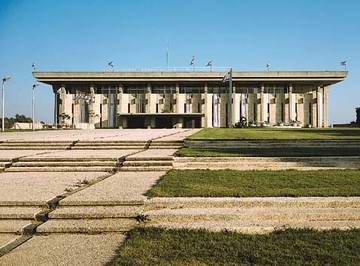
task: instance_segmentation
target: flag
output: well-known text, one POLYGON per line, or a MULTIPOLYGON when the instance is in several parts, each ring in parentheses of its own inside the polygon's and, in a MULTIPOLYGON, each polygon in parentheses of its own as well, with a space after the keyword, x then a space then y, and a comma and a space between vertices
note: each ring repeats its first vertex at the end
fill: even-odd
POLYGON ((114 67, 113 62, 114 61, 110 61, 108 64, 109 66, 113 68, 114 67))
POLYGON ((35 72, 35 63, 32 63, 32 67, 35 72))
POLYGON ((346 66, 347 65, 347 61, 342 61, 341 64, 342 66, 346 66))
POLYGON ((222 82, 225 83, 229 81, 230 81, 231 76, 230 73, 231 72, 227 72, 224 76, 222 82))
POLYGON ((269 69, 270 68, 270 64, 266 64, 266 68, 269 69))
POLYGON ((206 65, 207 67, 211 67, 212 65, 212 61, 210 60, 206 65))
POLYGON ((196 65, 195 64, 195 56, 193 56, 191 61, 190 64, 192 66, 196 65))

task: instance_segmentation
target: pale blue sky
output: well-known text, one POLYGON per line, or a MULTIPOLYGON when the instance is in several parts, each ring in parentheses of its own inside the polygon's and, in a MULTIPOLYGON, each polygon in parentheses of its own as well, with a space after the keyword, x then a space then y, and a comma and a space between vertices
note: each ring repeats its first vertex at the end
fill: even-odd
MULTIPOLYGON (((360 105, 360 1, 356 0, 271 0, 187 0, 118 1, 102 0, 57 0, 0 0, 0 76, 11 74, 13 79, 7 83, 7 115, 18 113, 31 114, 32 61, 36 63, 38 70, 66 71, 71 70, 105 70, 108 61, 114 61, 115 69, 164 67, 166 63, 165 56, 167 39, 170 47, 170 66, 179 67, 188 66, 192 56, 196 56, 198 65, 204 65, 210 58, 217 67, 229 66, 241 70, 264 70, 266 63, 270 63, 273 70, 342 70, 339 61, 348 60, 349 76, 346 81, 333 87, 330 96, 330 123, 348 122, 355 119, 355 107, 360 105)), ((37 112, 39 119, 51 122, 53 114, 53 94, 48 86, 42 84, 37 91, 37 112)))

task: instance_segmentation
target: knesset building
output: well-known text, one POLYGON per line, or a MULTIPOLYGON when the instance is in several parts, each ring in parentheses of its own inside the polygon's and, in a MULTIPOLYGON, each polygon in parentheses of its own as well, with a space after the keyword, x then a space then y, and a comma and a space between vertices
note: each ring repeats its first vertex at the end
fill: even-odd
POLYGON ((295 125, 303 127, 328 127, 328 98, 330 86, 341 81, 347 76, 347 71, 272 71, 254 72, 232 71, 232 91, 228 83, 223 83, 223 78, 226 72, 184 71, 149 71, 127 72, 33 72, 33 76, 39 81, 51 85, 55 94, 54 123, 61 125, 76 128, 162 128, 231 127, 242 119, 247 121, 248 125, 255 125, 284 126, 295 125))

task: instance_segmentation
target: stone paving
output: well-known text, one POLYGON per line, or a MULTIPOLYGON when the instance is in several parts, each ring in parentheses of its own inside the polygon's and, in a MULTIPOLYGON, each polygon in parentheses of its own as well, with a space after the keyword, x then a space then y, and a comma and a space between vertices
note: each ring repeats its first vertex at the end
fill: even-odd
POLYGON ((183 139, 186 135, 195 133, 197 129, 190 130, 188 129, 99 129, 95 130, 53 130, 18 132, 5 132, 0 135, 0 141, 73 141, 80 140, 84 141, 105 140, 109 141, 126 140, 132 140, 147 141, 147 140, 159 138, 167 136, 171 134, 182 133, 179 137, 172 137, 176 139, 183 139))
MULTIPOLYGON (((0 174, 0 252, 7 251, 0 259, 0 265, 102 265, 109 260, 124 238, 124 232, 138 224, 137 216, 143 212, 143 205, 146 198, 143 194, 166 172, 161 171, 151 172, 49 172, 26 172, 19 170, 19 172, 4 172, 0 174), (30 229, 35 230, 35 234, 29 236, 30 239, 23 243, 21 235, 30 229), (8 250, 9 243, 14 240, 22 242, 12 250, 8 250), (40 220, 44 217, 38 214, 46 213, 45 221, 40 220)), ((65 130, 61 131, 9 132, 0 135, 0 141, 26 144, 32 142, 28 150, 0 150, 0 157, 5 161, 14 161, 13 164, 48 163, 60 162, 66 160, 67 164, 78 161, 110 159, 118 160, 137 153, 148 158, 159 156, 166 156, 171 158, 176 149, 156 149, 146 152, 143 147, 139 149, 112 149, 66 150, 55 149, 31 150, 37 141, 65 141, 70 143, 74 141, 90 141, 87 145, 92 146, 91 141, 142 141, 147 141, 168 136, 182 135, 175 140, 182 139, 186 134, 190 134, 191 130, 165 129, 155 130, 65 130)))

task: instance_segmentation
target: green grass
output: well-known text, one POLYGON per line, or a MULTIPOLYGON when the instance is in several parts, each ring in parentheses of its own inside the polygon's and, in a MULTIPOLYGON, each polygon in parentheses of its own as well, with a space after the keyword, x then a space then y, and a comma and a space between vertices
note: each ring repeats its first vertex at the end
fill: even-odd
POLYGON ((276 147, 263 147, 262 148, 260 144, 257 148, 216 148, 212 149, 206 148, 182 148, 176 152, 176 156, 183 157, 310 157, 317 156, 315 157, 324 156, 360 156, 360 150, 359 146, 349 147, 344 147, 340 145, 331 147, 288 147, 279 145, 276 147))
POLYGON ((226 139, 224 140, 233 139, 239 140, 242 139, 246 140, 257 139, 360 139, 360 128, 331 128, 317 129, 319 128, 308 129, 304 128, 300 129, 285 129, 263 128, 244 129, 232 128, 206 128, 202 130, 189 137, 190 140, 209 140, 226 139))
POLYGON ((291 197, 310 196, 360 196, 360 170, 334 170, 300 171, 291 170, 283 171, 247 171, 225 170, 172 170, 160 178, 156 185, 149 190, 146 195, 152 197, 253 197, 257 196, 264 197, 270 197, 287 196, 291 197))
POLYGON ((130 231, 126 240, 118 249, 115 256, 107 265, 186 265, 190 266, 201 265, 359 265, 360 259, 360 230, 356 229, 345 231, 336 230, 326 231, 303 230, 289 229, 262 235, 249 235, 226 231, 220 232, 210 232, 203 230, 169 229, 145 228, 138 228, 130 231))

